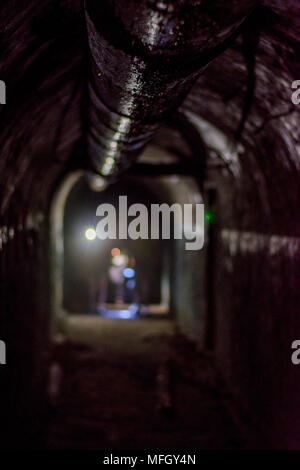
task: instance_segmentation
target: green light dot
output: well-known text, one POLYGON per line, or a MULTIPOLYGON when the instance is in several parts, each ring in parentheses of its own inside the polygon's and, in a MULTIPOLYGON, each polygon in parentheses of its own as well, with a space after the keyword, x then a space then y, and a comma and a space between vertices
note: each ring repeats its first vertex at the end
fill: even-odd
POLYGON ((205 218, 207 222, 213 222, 215 218, 215 213, 212 211, 207 211, 205 214, 205 218))

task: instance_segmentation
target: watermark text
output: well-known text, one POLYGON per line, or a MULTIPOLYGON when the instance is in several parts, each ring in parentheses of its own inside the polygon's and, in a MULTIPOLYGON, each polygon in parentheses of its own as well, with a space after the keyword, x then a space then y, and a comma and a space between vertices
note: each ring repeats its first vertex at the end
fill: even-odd
POLYGON ((97 225, 96 230, 97 237, 102 240, 109 239, 130 239, 134 240, 141 239, 186 239, 185 250, 199 250, 203 248, 204 242, 204 204, 183 204, 175 203, 170 206, 166 203, 160 204, 151 204, 150 210, 143 204, 136 203, 128 206, 127 200, 127 196, 119 196, 119 208, 109 203, 104 203, 98 206, 96 213, 97 217, 102 217, 97 225))
POLYGON ((6 363, 6 345, 4 341, 0 340, 0 365, 5 365, 6 363))

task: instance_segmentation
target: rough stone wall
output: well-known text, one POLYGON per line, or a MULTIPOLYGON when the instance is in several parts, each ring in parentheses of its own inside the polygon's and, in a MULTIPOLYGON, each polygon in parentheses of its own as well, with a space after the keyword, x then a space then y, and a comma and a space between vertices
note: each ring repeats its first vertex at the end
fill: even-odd
POLYGON ((82 47, 80 15, 75 2, 16 1, 12 2, 2 2, 0 10, 0 77, 7 85, 7 104, 0 107, 0 287, 0 332, 7 345, 7 365, 0 370, 1 401, 0 405, 2 442, 12 442, 11 435, 13 431, 14 444, 20 437, 24 446, 36 446, 45 405, 42 392, 45 388, 45 363, 47 355, 48 323, 49 319, 48 264, 47 254, 48 230, 47 216, 50 198, 55 183, 66 167, 66 162, 71 159, 81 135, 80 106, 83 76, 81 54, 82 47))
MULTIPOLYGON (((218 223, 218 240, 216 258, 216 353, 223 372, 246 409, 258 417, 253 424, 266 432, 273 445, 299 446, 298 403, 300 380, 298 371, 290 362, 290 342, 300 337, 299 310, 299 162, 299 109, 291 103, 291 82, 300 78, 297 36, 299 32, 299 2, 295 0, 266 1, 231 48, 212 64, 199 80, 186 100, 183 108, 205 117, 233 138, 237 137, 242 144, 239 157, 240 171, 237 175, 225 170, 218 176, 210 176, 218 185, 220 219, 218 223)), ((10 345, 8 352, 9 367, 1 369, 2 415, 9 415, 12 429, 18 421, 21 435, 25 428, 38 429, 39 417, 25 410, 43 408, 29 405, 37 402, 43 381, 41 365, 45 359, 40 351, 46 351, 48 305, 47 252, 47 217, 50 198, 58 178, 70 167, 76 167, 81 157, 81 105, 84 101, 85 65, 84 20, 80 2, 59 0, 21 1, 3 0, 0 9, 0 79, 7 82, 7 104, 0 107, 0 294, 1 299, 0 322, 2 338, 10 345)))
POLYGON ((292 82, 300 78, 299 58, 299 1, 278 2, 269 2, 254 15, 247 30, 226 53, 212 64, 185 101, 184 108, 205 117, 230 136, 241 142, 236 169, 226 165, 222 172, 211 172, 209 178, 217 187, 217 234, 215 272, 216 353, 221 370, 251 419, 254 430, 264 433, 273 446, 299 448, 299 410, 300 372, 291 362, 291 342, 300 337, 299 292, 300 225, 299 220, 300 156, 299 107, 291 103, 292 82))

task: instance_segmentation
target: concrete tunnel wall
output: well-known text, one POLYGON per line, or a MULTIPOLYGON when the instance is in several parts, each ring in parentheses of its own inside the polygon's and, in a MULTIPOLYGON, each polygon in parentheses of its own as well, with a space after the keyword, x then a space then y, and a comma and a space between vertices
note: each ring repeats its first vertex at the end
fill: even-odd
MULTIPOLYGON (((238 40, 234 48, 226 52, 211 65, 207 74, 200 79, 184 103, 183 109, 204 116, 231 137, 239 134, 238 157, 237 165, 228 165, 220 172, 212 169, 207 180, 213 181, 217 188, 217 237, 215 259, 215 279, 214 283, 216 331, 215 350, 221 370, 250 415, 254 429, 259 429, 277 446, 299 448, 299 371, 291 362, 291 342, 299 336, 299 311, 300 249, 299 229, 299 108, 291 102, 292 82, 298 78, 300 72, 296 57, 299 50, 296 39, 299 22, 297 18, 297 2, 270 2, 274 9, 262 9, 252 24, 247 44, 257 34, 259 39, 255 55, 255 86, 247 107, 247 86, 251 67, 248 61, 248 70, 241 50, 248 33, 238 40), (247 119, 243 119, 243 109, 248 111, 247 119), (240 123, 244 121, 242 133, 240 123)), ((230 153, 222 156, 230 161, 230 153)))
MULTIPOLYGON (((254 429, 273 447, 299 448, 299 413, 300 371, 290 363, 291 342, 300 337, 299 305, 300 254, 299 211, 299 108, 291 102, 292 82, 300 78, 300 70, 297 64, 298 2, 294 0, 265 1, 245 30, 226 52, 212 64, 198 81, 182 105, 182 110, 197 123, 197 117, 202 116, 224 132, 232 140, 238 140, 238 172, 228 161, 230 154, 220 155, 221 164, 207 170, 207 184, 217 188, 216 208, 217 212, 214 279, 215 354, 222 373, 237 397, 241 410, 248 416, 254 429)), ((68 171, 85 165, 82 149, 82 127, 81 112, 85 98, 86 62, 83 14, 80 1, 20 1, 11 9, 11 3, 5 0, 0 9, 1 52, 0 65, 1 80, 7 83, 7 104, 0 107, 0 303, 0 338, 7 343, 7 365, 0 370, 1 404, 2 440, 12 441, 12 431, 27 439, 27 445, 37 442, 46 408, 43 393, 47 372, 46 368, 49 318, 49 211, 51 198, 59 182, 68 171)))
MULTIPOLYGON (((168 260, 168 266, 167 268, 170 286, 170 312, 175 319, 181 331, 192 340, 196 341, 201 348, 205 348, 206 338, 207 309, 206 302, 207 302, 205 288, 206 284, 205 279, 207 256, 206 249, 200 250, 186 250, 186 239, 184 239, 166 241, 165 255, 168 260)), ((203 200, 197 180, 190 176, 171 175, 166 177, 160 177, 153 181, 146 179, 145 184, 156 196, 160 204, 165 203, 171 205, 176 203, 182 206, 185 204, 202 204, 203 200)), ((180 144, 185 145, 181 139, 180 144)), ((151 151, 155 152, 155 147, 151 151)), ((176 136, 176 130, 173 135, 176 136)))

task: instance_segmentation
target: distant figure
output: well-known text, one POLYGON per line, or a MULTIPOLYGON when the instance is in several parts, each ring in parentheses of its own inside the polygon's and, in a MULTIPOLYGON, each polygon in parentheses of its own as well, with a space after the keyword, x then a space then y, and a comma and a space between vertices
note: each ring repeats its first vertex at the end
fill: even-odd
POLYGON ((109 278, 111 282, 114 286, 114 302, 117 303, 122 303, 123 301, 124 279, 123 273, 124 267, 123 265, 119 266, 111 266, 109 269, 109 278))

